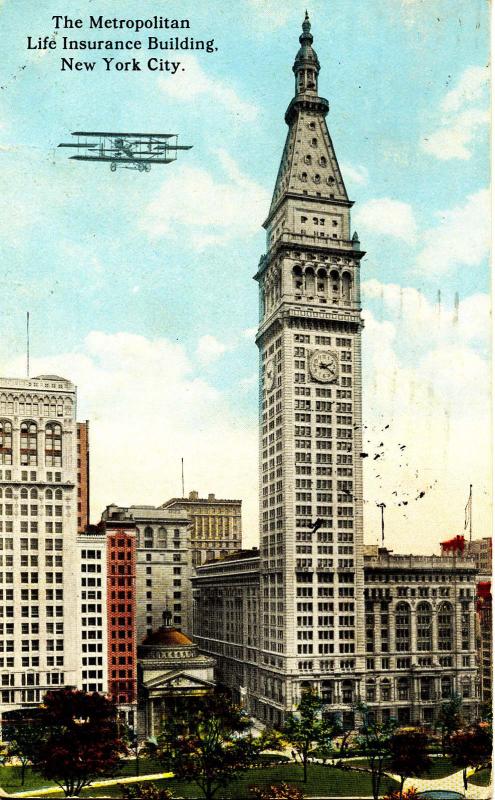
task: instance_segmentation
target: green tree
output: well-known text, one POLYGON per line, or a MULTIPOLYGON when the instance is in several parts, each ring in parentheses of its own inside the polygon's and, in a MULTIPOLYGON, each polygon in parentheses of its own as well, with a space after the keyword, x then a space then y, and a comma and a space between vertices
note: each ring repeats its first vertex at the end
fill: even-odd
POLYGON ((96 777, 110 774, 120 762, 120 756, 126 753, 125 745, 119 734, 116 706, 103 695, 76 690, 62 689, 49 692, 45 695, 38 722, 40 733, 40 739, 33 757, 33 766, 35 770, 61 787, 67 797, 79 796, 80 792, 96 777))
POLYGON ((442 744, 442 750, 444 756, 446 754, 446 750, 450 737, 454 732, 462 727, 462 697, 458 694, 453 694, 448 700, 441 704, 436 723, 435 728, 440 731, 442 744))
POLYGON ((399 797, 402 798, 404 782, 409 777, 417 777, 428 771, 432 763, 428 751, 429 737, 424 731, 411 729, 395 731, 389 740, 389 757, 387 766, 390 771, 400 776, 400 788, 399 797))
POLYGON ((396 721, 392 719, 380 723, 376 721, 375 717, 366 704, 358 703, 355 710, 361 715, 362 723, 359 728, 356 741, 364 756, 368 761, 372 782, 372 791, 374 800, 378 800, 380 793, 380 786, 385 770, 385 763, 390 754, 390 741, 396 728, 396 721))
POLYGON ((187 700, 174 709, 174 713, 165 719, 162 730, 158 738, 158 758, 179 778, 197 785, 207 800, 212 800, 219 789, 228 785, 238 774, 254 764, 262 751, 273 744, 274 737, 267 733, 255 738, 250 731, 252 722, 240 708, 232 704, 224 693, 217 693, 187 700))
POLYGON ((25 777, 26 767, 34 761, 40 742, 41 732, 36 719, 31 716, 21 716, 21 714, 16 714, 15 718, 8 720, 4 723, 4 727, 3 734, 8 741, 6 749, 6 758, 11 759, 16 759, 21 764, 21 785, 23 786, 25 782, 25 777))
POLYGON ((451 755, 452 763, 463 769, 463 779, 465 791, 468 787, 467 776, 467 769, 472 768, 476 771, 489 766, 492 752, 492 739, 488 726, 483 724, 477 724, 468 728, 455 732, 450 738, 448 749, 451 755))
POLYGON ((290 713, 281 731, 282 735, 289 743, 293 749, 294 756, 299 759, 303 767, 303 781, 307 783, 307 772, 309 756, 313 750, 318 749, 329 754, 332 749, 332 741, 338 732, 333 720, 322 717, 323 702, 315 690, 309 688, 302 691, 300 703, 295 713, 290 713))

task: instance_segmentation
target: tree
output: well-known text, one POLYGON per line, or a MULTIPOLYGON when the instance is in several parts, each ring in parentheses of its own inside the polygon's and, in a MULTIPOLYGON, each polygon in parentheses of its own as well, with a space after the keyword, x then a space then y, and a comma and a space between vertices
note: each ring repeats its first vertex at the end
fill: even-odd
POLYGON ((461 696, 457 694, 453 694, 447 701, 441 704, 437 719, 435 726, 441 733, 442 745, 442 753, 445 755, 448 742, 452 734, 462 726, 462 700, 461 696))
POLYGON ((294 757, 299 759, 303 767, 303 781, 307 783, 307 770, 310 753, 317 747, 328 753, 332 750, 332 741, 336 734, 335 723, 329 719, 322 718, 321 714, 323 702, 315 690, 308 688, 302 691, 301 700, 296 713, 290 713, 281 731, 283 736, 292 747, 294 757))
POLYGON ((35 758, 40 742, 41 732, 36 719, 31 716, 25 717, 17 714, 15 718, 8 720, 4 723, 3 735, 7 740, 6 757, 10 759, 13 758, 20 762, 21 766, 21 785, 24 786, 26 768, 28 764, 32 764, 35 758))
POLYGON ((429 737, 424 731, 411 729, 395 731, 389 740, 389 752, 388 769, 400 777, 400 788, 399 797, 403 798, 403 787, 407 777, 417 777, 428 771, 432 763, 428 751, 429 737))
POLYGON ((372 780, 372 790, 374 800, 378 800, 380 792, 380 784, 385 771, 385 762, 390 753, 390 742, 396 727, 396 722, 393 718, 381 723, 376 721, 374 715, 364 703, 358 703, 355 710, 362 715, 362 721, 356 740, 365 757, 368 761, 372 780))
POLYGON ((472 767, 476 772, 489 764, 492 751, 492 740, 488 726, 481 724, 477 724, 466 729, 455 732, 450 738, 448 749, 451 755, 452 763, 457 766, 463 769, 463 779, 465 791, 468 787, 467 776, 467 769, 472 767))
POLYGON ((297 787, 281 782, 282 783, 263 787, 254 786, 249 789, 255 799, 256 800, 303 800, 303 791, 297 787))
POLYGON ((95 777, 111 773, 119 763, 120 756, 126 753, 125 745, 119 735, 116 706, 103 695, 76 690, 62 689, 48 692, 41 707, 39 718, 40 740, 33 756, 33 767, 46 778, 52 780, 63 789, 65 796, 78 796, 83 788, 89 785, 95 777))
POLYGON ((165 719, 161 733, 158 738, 158 758, 174 772, 176 777, 196 784, 202 792, 206 800, 212 800, 218 790, 233 780, 239 771, 244 771, 255 763, 260 753, 273 743, 273 737, 266 733, 256 738, 250 732, 251 720, 240 708, 232 704, 225 693, 216 693, 201 697, 185 699, 182 703, 178 702, 173 714, 165 719))

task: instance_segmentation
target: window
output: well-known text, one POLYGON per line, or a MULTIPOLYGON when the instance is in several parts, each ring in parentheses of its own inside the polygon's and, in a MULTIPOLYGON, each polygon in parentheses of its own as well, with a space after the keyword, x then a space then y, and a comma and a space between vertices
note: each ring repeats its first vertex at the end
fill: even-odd
POLYGON ((432 610, 430 604, 425 602, 420 602, 417 607, 417 643, 418 651, 430 651, 432 648, 432 610))
POLYGON ((453 609, 451 604, 447 602, 443 602, 438 609, 438 649, 441 651, 447 651, 452 650, 453 642, 453 609))
POLYGON ((62 430, 60 424, 51 422, 47 424, 45 430, 45 462, 46 466, 62 466, 62 430))
POLYGON ((144 547, 147 548, 152 548, 154 544, 154 539, 153 530, 150 526, 146 526, 144 530, 144 547))
POLYGON ((411 615, 410 606, 404 602, 399 602, 396 607, 395 615, 396 617, 396 647, 398 652, 402 652, 409 651, 411 646, 411 615))
POLYGON ((0 464, 5 464, 12 465, 12 426, 10 422, 6 420, 0 420, 0 464))
POLYGON ((21 465, 37 465, 37 425, 33 422, 22 422, 20 428, 20 453, 21 465))

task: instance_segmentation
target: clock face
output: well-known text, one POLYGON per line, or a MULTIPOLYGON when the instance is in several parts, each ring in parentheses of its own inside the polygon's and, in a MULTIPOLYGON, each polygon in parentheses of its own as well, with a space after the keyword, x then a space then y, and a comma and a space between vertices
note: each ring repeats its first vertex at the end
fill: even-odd
POLYGON ((270 391, 273 387, 275 380, 275 365, 273 359, 269 359, 265 365, 265 387, 266 391, 270 391))
POLYGON ((338 356, 335 352, 319 350, 312 353, 309 360, 309 369, 311 377, 315 380, 320 382, 327 383, 337 380, 338 376, 338 356))

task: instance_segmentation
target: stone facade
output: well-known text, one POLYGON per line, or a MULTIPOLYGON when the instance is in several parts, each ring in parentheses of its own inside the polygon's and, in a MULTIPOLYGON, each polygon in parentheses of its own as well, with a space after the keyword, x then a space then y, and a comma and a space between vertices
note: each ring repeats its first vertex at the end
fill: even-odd
POLYGON ((0 378, 0 539, 2 567, 0 585, 0 636, 1 712, 39 702, 47 690, 63 685, 77 685, 80 679, 80 625, 78 612, 77 467, 76 387, 69 381, 56 375, 42 375, 34 378, 18 379, 0 378))
POLYGON ((340 713, 346 726, 354 726, 354 705, 360 700, 365 701, 380 720, 393 716, 403 724, 433 724, 442 701, 457 693, 462 696, 465 717, 476 717, 478 701, 478 673, 476 659, 476 569, 474 563, 465 560, 455 563, 449 557, 427 556, 401 556, 382 550, 364 560, 364 595, 354 600, 334 594, 332 586, 321 586, 317 595, 306 593, 300 600, 299 612, 322 631, 327 631, 328 652, 324 655, 313 653, 300 660, 291 697, 286 694, 284 679, 265 668, 258 620, 262 606, 260 554, 254 550, 233 558, 201 566, 194 580, 194 637, 203 651, 217 660, 216 679, 230 687, 236 700, 243 702, 249 712, 262 721, 278 723, 299 700, 301 689, 308 685, 315 687, 326 702, 326 711, 340 713), (365 619, 365 670, 360 674, 334 650, 338 622, 351 624, 357 604, 361 606, 365 619))
POLYGON ((140 738, 156 737, 159 733, 165 716, 173 715, 176 702, 204 695, 212 691, 214 687, 213 671, 215 663, 213 659, 199 653, 198 648, 191 640, 180 631, 166 624, 147 636, 138 649, 139 669, 139 696, 138 729, 140 738))
POLYGON ((181 512, 189 516, 191 523, 191 538, 190 545, 192 553, 192 563, 194 567, 207 561, 238 551, 241 547, 242 535, 241 500, 235 500, 216 498, 214 493, 210 493, 207 498, 200 498, 197 491, 190 491, 188 498, 173 498, 165 503, 161 508, 181 512))

